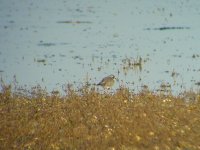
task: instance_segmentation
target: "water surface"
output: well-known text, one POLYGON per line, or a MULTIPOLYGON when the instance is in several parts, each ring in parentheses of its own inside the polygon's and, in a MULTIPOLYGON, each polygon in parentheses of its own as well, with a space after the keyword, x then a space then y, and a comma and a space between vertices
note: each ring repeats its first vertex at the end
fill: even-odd
POLYGON ((185 90, 193 89, 198 90, 200 70, 200 27, 200 1, 196 0, 170 0, 166 1, 152 0, 117 0, 104 0, 100 1, 96 0, 60 0, 28 1, 24 0, 19 2, 13 0, 7 1, 0 1, 0 15, 1 19, 0 28, 0 77, 7 83, 12 83, 15 75, 19 85, 31 87, 39 84, 44 87, 49 91, 56 90, 61 90, 64 84, 71 83, 78 87, 87 81, 92 84, 99 82, 103 76, 115 74, 120 81, 115 84, 114 89, 122 85, 128 87, 132 90, 139 91, 142 86, 146 85, 152 90, 157 91, 163 85, 169 86, 173 93, 179 93, 185 90), (137 63, 141 57, 141 65, 132 65, 137 63))

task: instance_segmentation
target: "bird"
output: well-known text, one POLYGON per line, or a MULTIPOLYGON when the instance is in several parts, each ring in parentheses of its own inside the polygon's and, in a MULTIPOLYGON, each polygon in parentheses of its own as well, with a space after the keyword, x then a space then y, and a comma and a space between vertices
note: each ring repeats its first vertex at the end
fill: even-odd
POLYGON ((114 75, 112 75, 112 74, 108 76, 103 78, 97 85, 102 86, 104 88, 109 89, 114 85, 115 81, 115 79, 116 79, 114 75))

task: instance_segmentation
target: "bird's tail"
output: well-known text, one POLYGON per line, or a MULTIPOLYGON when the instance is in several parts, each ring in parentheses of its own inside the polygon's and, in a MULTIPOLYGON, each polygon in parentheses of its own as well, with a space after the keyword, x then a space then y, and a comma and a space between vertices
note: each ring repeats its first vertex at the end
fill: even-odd
POLYGON ((95 85, 100 86, 101 86, 101 83, 99 83, 95 85))

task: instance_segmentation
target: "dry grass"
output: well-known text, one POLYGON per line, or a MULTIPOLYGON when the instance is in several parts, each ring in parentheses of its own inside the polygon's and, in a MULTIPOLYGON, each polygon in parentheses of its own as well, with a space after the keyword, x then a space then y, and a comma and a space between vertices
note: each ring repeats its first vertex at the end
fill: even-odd
POLYGON ((67 91, 68 95, 64 97, 56 95, 50 95, 40 92, 36 92, 30 96, 18 95, 10 91, 10 88, 5 86, 0 94, 0 149, 35 149, 40 150, 49 149, 54 149, 58 150, 63 149, 108 149, 112 150, 119 149, 126 150, 139 149, 153 149, 157 150, 162 149, 200 149, 200 101, 199 97, 195 102, 186 102, 182 99, 177 97, 156 95, 148 92, 135 95, 131 93, 124 87, 113 94, 101 94, 94 90, 83 89, 78 93, 69 88, 67 91))

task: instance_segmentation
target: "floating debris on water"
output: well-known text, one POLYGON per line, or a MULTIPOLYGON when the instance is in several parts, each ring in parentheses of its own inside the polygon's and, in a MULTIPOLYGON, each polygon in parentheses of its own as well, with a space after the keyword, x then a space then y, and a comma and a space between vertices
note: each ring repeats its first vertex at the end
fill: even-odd
POLYGON ((57 44, 53 43, 49 42, 50 43, 41 41, 40 42, 38 45, 39 46, 44 46, 48 47, 51 46, 55 46, 57 44))
POLYGON ((200 55, 198 54, 194 54, 193 53, 192 58, 195 58, 200 57, 200 55))
POLYGON ((172 77, 176 77, 180 74, 174 71, 176 70, 173 70, 171 74, 172 77))
POLYGON ((57 23, 61 23, 70 24, 89 24, 93 22, 89 21, 74 21, 68 20, 66 21, 57 21, 57 23))
POLYGON ((162 83, 160 86, 160 88, 164 89, 167 88, 171 88, 171 85, 168 83, 162 83))
POLYGON ((168 94, 172 92, 171 85, 171 84, 167 82, 168 83, 163 83, 165 82, 161 83, 160 87, 157 91, 162 93, 163 94, 168 94))
POLYGON ((200 86, 200 82, 196 82, 195 85, 200 86))
POLYGON ((77 59, 82 60, 84 59, 80 56, 72 56, 73 59, 77 59))
POLYGON ((45 63, 47 61, 44 59, 37 59, 37 62, 41 63, 45 63))
POLYGON ((66 55, 64 54, 59 54, 60 57, 66 57, 66 55))
POLYGON ((140 72, 142 70, 142 66, 144 61, 143 60, 141 57, 139 57, 135 59, 133 58, 126 58, 122 60, 124 73, 125 72, 126 72, 131 69, 135 70, 135 69, 139 68, 140 72))
POLYGON ((183 29, 181 30, 186 29, 190 29, 190 27, 160 27, 156 28, 146 28, 143 30, 162 30, 160 31, 165 30, 178 30, 183 29))
POLYGON ((46 60, 44 59, 35 59, 34 57, 34 62, 41 63, 44 65, 46 65, 46 60))

